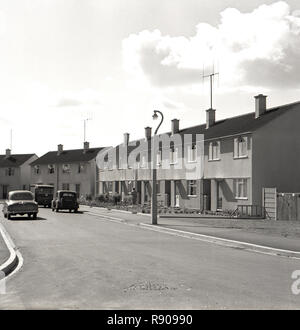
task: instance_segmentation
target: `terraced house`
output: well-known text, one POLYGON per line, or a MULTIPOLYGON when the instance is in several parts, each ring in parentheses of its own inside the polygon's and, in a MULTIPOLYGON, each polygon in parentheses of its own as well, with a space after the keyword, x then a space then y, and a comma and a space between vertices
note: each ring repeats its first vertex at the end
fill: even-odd
POLYGON ((5 155, 0 155, 0 199, 6 199, 8 191, 17 190, 30 190, 31 170, 30 163, 39 157, 34 154, 11 154, 11 149, 6 149, 5 155))
MULTIPOLYGON (((203 152, 198 150, 196 144, 192 143, 190 148, 179 149, 171 145, 168 155, 170 166, 169 170, 157 168, 158 192, 158 198, 162 204, 169 206, 195 209, 200 210, 235 210, 238 205, 262 205, 262 189, 276 187, 281 192, 300 192, 300 159, 297 154, 300 150, 300 133, 299 129, 300 115, 300 102, 280 106, 268 109, 266 105, 266 96, 259 94, 255 99, 253 112, 239 116, 221 120, 216 120, 216 112, 213 108, 206 110, 206 123, 192 127, 180 129, 178 119, 173 119, 171 132, 165 134, 172 135, 179 134, 183 136, 190 133, 194 137, 198 134, 202 134, 204 138, 203 152), (184 157, 187 162, 202 162, 203 170, 199 171, 196 166, 194 173, 187 173, 183 170, 175 170, 175 164, 181 161, 180 157, 184 157)), ((151 195, 151 170, 144 165, 150 160, 141 152, 137 168, 117 168, 109 165, 99 170, 99 191, 103 193, 121 193, 124 197, 135 187, 138 194, 138 202, 143 204, 150 201, 151 195)), ((151 140, 151 128, 146 128, 144 140, 151 140)), ((124 142, 119 148, 129 143, 129 135, 125 134, 124 142)), ((164 161, 159 150, 157 156, 157 163, 164 161)))
POLYGON ((63 149, 63 145, 58 145, 57 151, 51 151, 42 156, 31 163, 31 184, 46 184, 53 185, 55 190, 72 190, 77 192, 78 196, 84 196, 89 195, 93 196, 97 193, 96 188, 97 169, 96 162, 96 157, 98 153, 102 148, 90 148, 88 142, 85 142, 83 149, 65 150, 63 149))

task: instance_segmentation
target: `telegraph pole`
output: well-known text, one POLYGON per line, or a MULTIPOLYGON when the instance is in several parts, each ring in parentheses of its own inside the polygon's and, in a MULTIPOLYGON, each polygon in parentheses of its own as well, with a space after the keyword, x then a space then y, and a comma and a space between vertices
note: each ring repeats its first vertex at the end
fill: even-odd
POLYGON ((214 76, 219 75, 218 71, 217 73, 214 72, 208 75, 203 75, 203 78, 208 78, 209 76, 210 80, 210 107, 212 110, 213 106, 213 80, 214 76))

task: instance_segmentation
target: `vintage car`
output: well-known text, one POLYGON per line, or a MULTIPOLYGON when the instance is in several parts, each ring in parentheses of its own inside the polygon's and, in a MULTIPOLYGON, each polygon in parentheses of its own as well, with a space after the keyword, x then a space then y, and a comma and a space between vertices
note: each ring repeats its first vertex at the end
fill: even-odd
POLYGON ((32 193, 29 191, 23 190, 19 190, 17 191, 13 191, 9 192, 7 200, 5 200, 3 207, 3 213, 5 218, 11 219, 11 216, 28 214, 28 218, 33 217, 33 219, 36 219, 38 211, 38 204, 34 201, 34 197, 32 193))
POLYGON ((57 191, 55 198, 54 200, 53 198, 51 205, 52 211, 60 212, 58 211, 60 210, 69 210, 70 213, 73 209, 75 213, 76 212, 78 211, 79 205, 77 199, 77 194, 75 191, 63 190, 59 190, 61 191, 57 191))

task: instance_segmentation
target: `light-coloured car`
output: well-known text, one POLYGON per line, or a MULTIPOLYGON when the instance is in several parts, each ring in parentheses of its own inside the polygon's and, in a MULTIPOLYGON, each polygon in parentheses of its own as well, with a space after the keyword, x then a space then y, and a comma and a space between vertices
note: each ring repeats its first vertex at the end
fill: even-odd
POLYGON ((5 218, 11 219, 11 216, 28 214, 28 218, 34 217, 32 219, 36 219, 38 211, 38 205, 34 200, 34 195, 29 191, 23 190, 19 190, 17 191, 13 191, 9 192, 7 200, 4 202, 3 209, 3 213, 5 218))

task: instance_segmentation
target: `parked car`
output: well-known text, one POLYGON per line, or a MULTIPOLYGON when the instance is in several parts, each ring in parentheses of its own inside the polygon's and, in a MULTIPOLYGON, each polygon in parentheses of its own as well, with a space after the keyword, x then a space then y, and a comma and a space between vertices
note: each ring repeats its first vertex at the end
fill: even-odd
POLYGON ((12 191, 8 193, 8 197, 5 201, 2 210, 5 218, 11 219, 11 216, 28 214, 28 218, 33 217, 33 219, 36 219, 38 211, 38 204, 34 201, 34 197, 32 193, 29 191, 23 190, 19 190, 17 191, 12 191))
POLYGON ((61 191, 57 191, 55 198, 54 200, 53 198, 51 205, 52 211, 60 212, 58 211, 60 210, 69 210, 70 213, 73 209, 75 213, 76 212, 78 211, 79 205, 77 199, 77 193, 73 191, 65 190, 59 190, 61 191))

